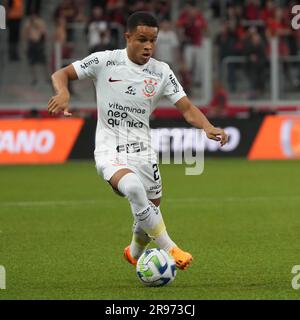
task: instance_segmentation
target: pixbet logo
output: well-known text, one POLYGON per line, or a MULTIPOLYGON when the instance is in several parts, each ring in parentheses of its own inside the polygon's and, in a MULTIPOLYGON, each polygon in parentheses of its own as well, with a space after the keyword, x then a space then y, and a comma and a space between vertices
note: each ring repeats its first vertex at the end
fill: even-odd
POLYGON ((4 29, 2 30, 6 29, 6 12, 4 7, 0 5, 0 29, 4 29))
POLYGON ((291 23, 292 28, 295 30, 299 30, 300 28, 300 5, 296 5, 292 7, 292 14, 295 15, 292 20, 291 23))
POLYGON ((0 290, 2 290, 6 289, 6 274, 4 266, 1 266, 0 264, 0 290))

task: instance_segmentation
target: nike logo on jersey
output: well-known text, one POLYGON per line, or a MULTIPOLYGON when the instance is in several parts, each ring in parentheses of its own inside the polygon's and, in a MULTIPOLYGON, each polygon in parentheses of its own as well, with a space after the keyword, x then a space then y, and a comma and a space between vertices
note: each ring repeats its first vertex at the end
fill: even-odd
POLYGON ((109 81, 110 82, 118 82, 123 80, 120 80, 112 79, 110 76, 109 81))

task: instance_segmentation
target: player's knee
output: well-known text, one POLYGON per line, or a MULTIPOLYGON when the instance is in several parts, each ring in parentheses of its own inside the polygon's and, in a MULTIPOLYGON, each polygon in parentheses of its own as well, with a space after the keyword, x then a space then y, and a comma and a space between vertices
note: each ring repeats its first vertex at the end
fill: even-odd
POLYGON ((134 200, 144 196, 145 195, 145 191, 143 186, 139 178, 133 173, 128 173, 119 180, 118 187, 119 191, 127 196, 129 200, 134 200))
POLYGON ((121 197, 125 197, 126 196, 117 189, 115 189, 115 188, 111 186, 112 190, 119 196, 121 197))
POLYGON ((139 182, 135 181, 135 183, 132 183, 128 185, 126 189, 127 189, 127 194, 128 198, 133 200, 138 199, 142 196, 144 196, 144 192, 145 193, 143 189, 144 189, 142 184, 139 182))

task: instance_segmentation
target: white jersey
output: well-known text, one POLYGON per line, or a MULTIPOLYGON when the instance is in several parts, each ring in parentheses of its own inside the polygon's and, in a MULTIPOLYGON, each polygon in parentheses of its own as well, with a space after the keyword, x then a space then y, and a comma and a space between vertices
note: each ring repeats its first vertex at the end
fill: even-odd
POLYGON ((156 60, 152 58, 144 65, 138 65, 129 60, 126 49, 118 50, 98 52, 92 54, 81 61, 77 61, 73 63, 76 72, 79 79, 92 78, 96 89, 98 116, 95 145, 95 157, 100 157, 105 154, 111 155, 125 153, 133 157, 139 156, 145 158, 150 156, 152 160, 157 157, 151 145, 151 140, 149 122, 150 116, 161 98, 165 97, 173 104, 186 95, 169 66, 165 63, 156 60))

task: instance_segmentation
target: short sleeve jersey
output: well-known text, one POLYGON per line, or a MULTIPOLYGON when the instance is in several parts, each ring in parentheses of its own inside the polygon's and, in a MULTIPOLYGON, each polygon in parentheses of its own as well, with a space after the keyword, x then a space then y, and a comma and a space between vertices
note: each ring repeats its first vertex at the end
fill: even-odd
POLYGON ((150 116, 160 99, 164 97, 168 99, 172 105, 186 95, 171 69, 166 63, 158 61, 152 58, 144 65, 139 65, 132 62, 128 57, 126 48, 119 50, 96 52, 80 61, 72 63, 79 79, 91 78, 95 85, 97 100, 98 117, 95 141, 95 156, 100 156, 105 153, 112 153, 125 152, 129 153, 157 157, 151 145, 151 139, 149 123, 150 116))

